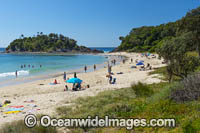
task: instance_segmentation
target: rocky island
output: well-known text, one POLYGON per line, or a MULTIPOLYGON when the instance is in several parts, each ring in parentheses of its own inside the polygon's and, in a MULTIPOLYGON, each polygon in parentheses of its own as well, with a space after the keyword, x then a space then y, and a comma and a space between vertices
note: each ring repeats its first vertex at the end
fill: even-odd
POLYGON ((77 41, 68 37, 64 36, 65 35, 52 33, 45 35, 41 32, 40 33, 38 32, 37 36, 29 37, 24 37, 24 35, 21 35, 19 39, 16 39, 10 43, 10 44, 6 49, 6 53, 23 53, 27 52, 41 53, 103 53, 103 51, 97 50, 95 49, 93 50, 84 46, 81 46, 77 45, 77 41))

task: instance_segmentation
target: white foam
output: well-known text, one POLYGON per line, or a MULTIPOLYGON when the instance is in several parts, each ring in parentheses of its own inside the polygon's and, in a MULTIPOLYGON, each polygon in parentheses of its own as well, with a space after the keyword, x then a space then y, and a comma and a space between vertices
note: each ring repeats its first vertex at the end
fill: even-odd
MULTIPOLYGON (((15 76, 15 72, 8 72, 6 73, 0 73, 0 78, 5 77, 11 76, 15 76)), ((17 72, 18 76, 22 76, 29 75, 29 71, 21 70, 17 72)))

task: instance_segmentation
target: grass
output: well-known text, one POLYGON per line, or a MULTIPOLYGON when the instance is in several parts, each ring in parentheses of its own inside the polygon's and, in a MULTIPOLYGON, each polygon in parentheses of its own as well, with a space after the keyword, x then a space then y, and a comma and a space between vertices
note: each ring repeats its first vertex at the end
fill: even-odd
POLYGON ((30 128, 26 127, 23 120, 18 120, 20 121, 16 121, 5 125, 0 129, 0 133, 57 133, 57 132, 56 128, 51 127, 47 128, 41 127, 43 126, 38 126, 38 125, 33 128, 30 128))
MULTIPOLYGON (((168 74, 166 70, 166 66, 165 66, 163 67, 162 67, 154 69, 154 71, 150 72, 149 71, 149 75, 157 74, 160 76, 156 78, 159 78, 164 81, 168 81, 168 74)), ((180 81, 181 79, 181 78, 174 75, 172 80, 175 81, 180 81)), ((199 69, 200 71, 200 68, 199 69)))
POLYGON ((149 72, 149 75, 153 75, 153 74, 159 74, 160 76, 159 77, 160 79, 165 81, 168 80, 168 78, 167 79, 168 75, 167 75, 166 67, 160 67, 160 68, 156 68, 156 69, 154 69, 154 71, 151 72, 149 72), (161 77, 160 77, 161 76, 161 77))
POLYGON ((141 97, 149 96, 153 94, 153 90, 149 88, 149 86, 140 82, 136 84, 133 84, 131 87, 131 89, 133 89, 136 95, 136 96, 141 97))

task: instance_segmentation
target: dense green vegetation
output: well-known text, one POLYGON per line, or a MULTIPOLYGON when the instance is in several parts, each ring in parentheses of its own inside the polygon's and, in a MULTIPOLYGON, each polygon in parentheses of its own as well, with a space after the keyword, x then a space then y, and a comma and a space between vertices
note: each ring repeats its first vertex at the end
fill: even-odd
POLYGON ((8 123, 8 124, 3 126, 0 131, 0 133, 57 133, 57 132, 56 128, 51 127, 47 128, 41 127, 43 126, 38 126, 38 125, 33 128, 30 128, 26 127, 23 120, 18 120, 20 121, 11 122, 13 123, 8 123))
POLYGON ((186 14, 186 16, 179 20, 175 22, 170 22, 166 24, 162 24, 158 26, 145 26, 137 28, 133 28, 129 34, 127 36, 118 38, 122 41, 120 46, 116 49, 119 51, 140 52, 147 51, 151 52, 155 52, 156 48, 163 44, 164 40, 169 40, 180 36, 186 39, 187 40, 187 44, 191 46, 189 50, 196 50, 200 51, 199 43, 200 27, 200 6, 196 9, 192 10, 186 14))
POLYGON ((93 50, 92 50, 84 46, 78 46, 76 40, 66 37, 61 34, 57 35, 59 34, 50 33, 49 35, 44 35, 42 32, 37 35, 38 36, 28 37, 24 37, 24 35, 20 35, 22 36, 18 39, 17 39, 10 43, 10 45, 6 48, 7 52, 74 52, 72 51, 79 52, 99 52, 101 51, 93 50))

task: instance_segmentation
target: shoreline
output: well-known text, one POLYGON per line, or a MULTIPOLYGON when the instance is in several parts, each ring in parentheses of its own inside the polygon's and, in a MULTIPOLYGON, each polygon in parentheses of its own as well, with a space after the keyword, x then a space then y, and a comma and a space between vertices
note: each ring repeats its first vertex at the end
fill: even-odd
MULTIPOLYGON (((148 71, 149 72, 153 70, 147 71, 139 71, 138 67, 137 69, 131 68, 131 66, 136 64, 134 63, 136 62, 130 63, 130 58, 133 58, 134 62, 136 58, 140 60, 142 59, 147 63, 151 63, 153 68, 165 66, 161 62, 163 60, 153 59, 148 59, 140 57, 139 54, 133 53, 123 53, 125 52, 119 53, 109 53, 105 55, 113 56, 113 55, 117 57, 121 55, 129 57, 126 63, 119 62, 119 64, 112 67, 112 72, 114 73, 113 78, 117 78, 116 84, 109 84, 108 79, 106 76, 108 72, 106 68, 102 68, 98 70, 90 72, 77 74, 78 78, 83 79, 83 86, 89 84, 90 88, 80 91, 71 91, 72 84, 67 83, 68 87, 69 87, 69 91, 64 91, 66 83, 63 80, 63 76, 56 77, 59 84, 55 85, 50 85, 49 83, 53 82, 54 78, 45 79, 36 81, 30 83, 26 83, 18 85, 14 85, 11 87, 1 87, 0 90, 1 103, 6 100, 11 100, 11 106, 15 106, 24 105, 24 110, 16 114, 3 114, 10 106, 0 108, 0 126, 8 122, 11 122, 17 120, 24 119, 25 115, 30 114, 43 114, 52 116, 56 116, 56 108, 62 106, 67 106, 73 104, 73 101, 80 97, 94 96, 103 91, 109 90, 113 90, 128 87, 130 87, 132 83, 141 82, 149 84, 152 83, 156 83, 161 82, 161 79, 155 77, 155 75, 148 75, 148 71), (32 100, 35 102, 27 103, 23 101, 29 101, 32 100), (118 74, 116 73, 123 72, 123 74, 118 74)), ((74 74, 68 74, 67 77, 72 78, 74 74)))
MULTIPOLYGON (((5 87, 9 86, 18 85, 25 83, 28 83, 40 80, 50 79, 51 78, 55 78, 61 76, 63 76, 63 73, 65 70, 66 74, 73 74, 75 71, 78 75, 78 73, 84 73, 84 71, 82 67, 77 67, 79 68, 71 68, 64 70, 63 68, 63 70, 48 72, 40 73, 33 75, 28 75, 21 77, 9 79, 4 79, 1 81, 0 82, 0 87, 5 87)), ((106 56, 104 57, 108 59, 104 59, 107 61, 104 61, 101 63, 96 64, 97 69, 95 70, 98 70, 108 65, 104 65, 109 61, 112 60, 112 56, 109 60, 108 58, 109 58, 107 54, 106 53, 103 53, 99 54, 88 54, 86 55, 102 56, 106 56)), ((87 65, 88 70, 86 71, 89 72, 94 71, 93 69, 93 65, 87 65)), ((75 54, 73 55, 77 55, 79 54, 75 54)), ((116 59, 114 55, 113 58, 115 58, 116 59)), ((64 54, 67 55, 69 54, 64 54)))

